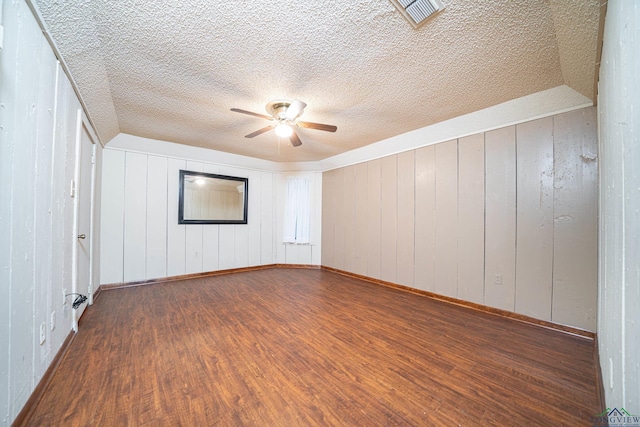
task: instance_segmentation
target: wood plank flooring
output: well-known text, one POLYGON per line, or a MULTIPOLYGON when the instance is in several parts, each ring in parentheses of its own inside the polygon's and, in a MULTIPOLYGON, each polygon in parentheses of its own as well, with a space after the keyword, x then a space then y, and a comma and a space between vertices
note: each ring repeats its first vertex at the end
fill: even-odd
POLYGON ((39 426, 186 425, 308 426, 343 425, 465 425, 573 426, 590 425, 591 416, 602 411, 597 402, 592 340, 566 334, 320 270, 300 269, 272 269, 105 291, 85 313, 77 335, 27 425, 39 426))

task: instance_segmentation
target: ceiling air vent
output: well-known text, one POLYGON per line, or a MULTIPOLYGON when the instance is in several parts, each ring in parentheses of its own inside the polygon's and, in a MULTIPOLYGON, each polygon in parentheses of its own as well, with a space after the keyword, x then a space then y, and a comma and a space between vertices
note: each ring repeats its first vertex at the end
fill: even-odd
POLYGON ((390 0, 396 7, 415 28, 417 28, 425 22, 427 18, 439 11, 444 9, 444 5, 438 0, 390 0))

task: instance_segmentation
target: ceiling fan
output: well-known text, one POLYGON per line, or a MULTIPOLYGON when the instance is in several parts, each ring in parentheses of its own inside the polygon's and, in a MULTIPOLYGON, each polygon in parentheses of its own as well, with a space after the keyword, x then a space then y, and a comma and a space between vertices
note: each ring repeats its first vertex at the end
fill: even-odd
POLYGON ((247 138, 252 138, 275 128, 276 134, 281 137, 288 137, 293 147, 301 146, 302 142, 293 128, 297 127, 333 132, 337 130, 336 126, 324 124, 301 121, 298 120, 307 104, 301 101, 297 100, 290 101, 286 100, 275 100, 267 103, 266 110, 270 116, 236 108, 231 108, 232 111, 265 119, 271 122, 269 125, 245 136, 247 138))

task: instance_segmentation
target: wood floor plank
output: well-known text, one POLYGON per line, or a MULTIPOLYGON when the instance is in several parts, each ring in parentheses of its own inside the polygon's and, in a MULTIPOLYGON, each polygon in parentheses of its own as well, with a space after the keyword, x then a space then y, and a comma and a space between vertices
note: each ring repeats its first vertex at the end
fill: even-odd
POLYGON ((592 340, 532 325, 322 270, 276 268, 105 291, 85 314, 79 331, 27 425, 150 425, 268 425, 273 426, 380 425, 589 425, 592 415, 602 412, 597 403, 592 340))

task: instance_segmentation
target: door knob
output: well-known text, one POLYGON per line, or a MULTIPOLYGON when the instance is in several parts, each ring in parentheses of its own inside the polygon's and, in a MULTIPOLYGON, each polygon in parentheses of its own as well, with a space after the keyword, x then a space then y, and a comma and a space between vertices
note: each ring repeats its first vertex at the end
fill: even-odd
POLYGON ((79 239, 85 239, 86 237, 86 235, 85 234, 81 234, 76 237, 79 239))

